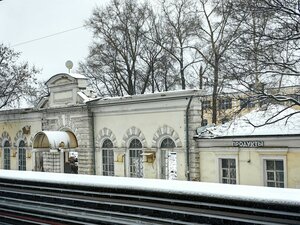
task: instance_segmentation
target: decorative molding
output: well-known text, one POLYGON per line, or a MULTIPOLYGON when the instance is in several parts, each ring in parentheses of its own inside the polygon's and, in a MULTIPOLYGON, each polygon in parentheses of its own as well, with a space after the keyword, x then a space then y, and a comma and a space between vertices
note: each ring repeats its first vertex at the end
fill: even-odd
POLYGON ((114 149, 115 148, 117 147, 117 143, 116 138, 112 131, 108 128, 104 127, 103 129, 99 131, 99 133, 96 138, 96 146, 99 148, 101 148, 102 144, 103 143, 105 139, 110 139, 112 141, 114 149))
POLYGON ((77 127, 75 127, 74 123, 70 117, 70 114, 64 114, 60 116, 59 115, 57 123, 58 125, 58 130, 61 131, 68 131, 68 130, 73 132, 75 135, 78 141, 80 135, 79 135, 77 127))
POLYGON ((14 147, 18 147, 20 141, 23 140, 25 143, 25 147, 28 147, 28 143, 27 138, 24 134, 22 130, 19 130, 16 134, 14 140, 14 147))
POLYGON ((126 148, 128 147, 131 140, 135 138, 139 139, 141 142, 143 147, 146 147, 147 145, 145 137, 139 128, 133 126, 127 130, 125 135, 123 136, 122 143, 122 147, 126 148))
POLYGON ((153 137, 152 142, 152 148, 156 148, 160 146, 161 142, 164 138, 169 137, 174 141, 177 148, 178 148, 182 147, 182 143, 177 132, 171 127, 167 125, 163 125, 162 127, 159 127, 153 137))
POLYGON ((11 138, 8 133, 9 132, 4 131, 1 136, 0 139, 1 147, 3 147, 5 141, 8 140, 9 141, 9 145, 12 146, 12 143, 11 138))

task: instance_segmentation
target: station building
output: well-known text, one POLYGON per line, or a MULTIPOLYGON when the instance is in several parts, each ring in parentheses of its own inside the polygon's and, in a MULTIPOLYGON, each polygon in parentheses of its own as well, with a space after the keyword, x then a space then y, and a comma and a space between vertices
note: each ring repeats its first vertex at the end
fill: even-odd
POLYGON ((0 169, 74 173, 110 176, 184 180, 287 187, 295 188, 299 186, 300 178, 297 174, 300 168, 297 162, 300 158, 300 132, 284 134, 280 133, 254 136, 248 135, 243 136, 224 134, 215 135, 213 129, 203 125, 203 94, 201 90, 183 90, 141 95, 109 98, 98 98, 92 91, 87 88, 87 80, 83 75, 63 73, 52 76, 46 83, 49 89, 50 95, 41 99, 38 105, 34 108, 7 110, 0 111, 0 169))
POLYGON ((200 122, 199 111, 200 104, 197 96, 202 95, 200 90, 190 90, 111 98, 97 98, 93 92, 87 88, 87 79, 81 75, 61 73, 52 77, 46 83, 49 89, 50 95, 42 99, 36 108, 7 110, 0 113, 1 145, 1 153, 0 168, 16 170, 29 170, 51 172, 66 172, 71 154, 77 158, 78 173, 102 175, 175 179, 186 180, 187 178, 197 180, 199 179, 199 171, 195 148, 196 144, 193 140, 193 134, 200 122), (194 160, 187 161, 187 157, 194 160))

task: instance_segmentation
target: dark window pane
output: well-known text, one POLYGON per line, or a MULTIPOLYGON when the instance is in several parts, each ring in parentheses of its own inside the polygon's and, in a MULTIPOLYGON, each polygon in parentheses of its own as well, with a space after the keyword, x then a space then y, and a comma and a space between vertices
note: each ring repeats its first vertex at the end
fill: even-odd
POLYGON ((283 182, 284 180, 284 173, 282 172, 276 172, 276 181, 280 181, 283 182))
POLYGON ((274 170, 275 169, 274 166, 274 161, 272 160, 267 160, 266 162, 266 166, 267 170, 274 170))
POLYGON ((222 179, 222 183, 228 183, 228 179, 222 179))
POLYGON ((161 146, 161 148, 175 148, 176 147, 174 141, 170 138, 166 138, 162 141, 161 146))
POLYGON ((235 168, 236 166, 235 159, 231 159, 229 160, 230 162, 230 168, 235 168))
POLYGON ((113 144, 111 140, 107 139, 103 142, 102 147, 103 148, 113 148, 113 144))
POLYGON ((223 169, 222 172, 223 177, 225 178, 229 177, 228 174, 228 170, 227 169, 223 169))
POLYGON ((222 168, 228 168, 228 159, 222 159, 222 168))
POLYGON ((230 178, 236 178, 236 170, 234 169, 230 169, 230 178))
POLYGON ((130 143, 129 148, 142 148, 142 146, 141 142, 137 139, 133 139, 130 143))
POLYGON ((267 172, 267 180, 274 180, 274 172, 267 172))
POLYGON ((278 170, 283 170, 283 162, 281 159, 280 161, 278 160, 276 161, 275 162, 275 169, 278 170))

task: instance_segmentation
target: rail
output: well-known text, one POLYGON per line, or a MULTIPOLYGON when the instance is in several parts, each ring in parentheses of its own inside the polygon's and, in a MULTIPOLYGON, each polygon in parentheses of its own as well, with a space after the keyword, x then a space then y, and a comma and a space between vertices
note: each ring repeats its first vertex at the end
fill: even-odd
MULTIPOLYGON (((261 190, 256 196, 241 197, 239 193, 233 194, 230 190, 236 186, 216 184, 203 184, 199 182, 188 182, 141 179, 64 174, 54 174, 34 172, 0 171, 0 224, 51 224, 55 225, 70 224, 203 224, 300 224, 300 190, 290 189, 283 189, 279 190, 255 187, 239 187, 239 189, 250 193, 261 190), (203 188, 214 187, 220 188, 219 192, 213 194, 211 190, 203 191, 203 188), (271 195, 275 193, 277 197, 263 196, 265 192, 271 195), (230 194, 222 194, 227 190, 230 194)), ((243 196, 248 196, 245 192, 243 196)))

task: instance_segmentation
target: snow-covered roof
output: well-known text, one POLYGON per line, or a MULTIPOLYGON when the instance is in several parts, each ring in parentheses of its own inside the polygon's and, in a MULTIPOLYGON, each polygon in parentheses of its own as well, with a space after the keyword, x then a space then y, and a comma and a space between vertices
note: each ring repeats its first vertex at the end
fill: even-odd
POLYGON ((99 98, 99 104, 107 104, 107 102, 111 102, 131 100, 133 101, 138 100, 155 98, 154 99, 166 98, 171 97, 183 97, 198 96, 202 95, 202 90, 198 89, 185 89, 187 90, 182 90, 166 91, 162 92, 148 93, 132 95, 119 96, 111 97, 107 97, 99 98))
POLYGON ((69 73, 67 74, 77 79, 87 79, 87 77, 81 74, 69 73))
POLYGON ((257 109, 247 114, 224 124, 217 126, 210 127, 199 129, 199 137, 204 138, 209 138, 229 136, 245 136, 268 135, 285 135, 300 134, 300 111, 295 110, 281 105, 270 105, 265 110, 257 109), (271 123, 260 127, 255 127, 266 123, 271 123), (285 118, 278 121, 277 120, 281 118, 285 118))

